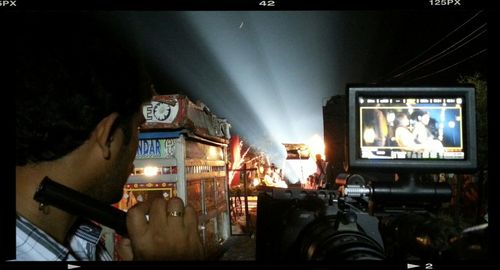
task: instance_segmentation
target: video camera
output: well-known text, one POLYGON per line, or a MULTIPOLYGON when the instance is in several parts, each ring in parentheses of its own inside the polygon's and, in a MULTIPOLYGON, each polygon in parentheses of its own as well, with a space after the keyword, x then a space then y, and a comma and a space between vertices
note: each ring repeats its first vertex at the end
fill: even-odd
POLYGON ((451 191, 448 185, 444 183, 420 184, 410 177, 410 181, 372 183, 364 185, 364 177, 360 175, 344 175, 346 184, 338 190, 317 190, 268 188, 261 191, 258 198, 258 212, 256 238, 256 260, 283 260, 300 261, 319 260, 323 261, 348 260, 381 260, 391 258, 406 259, 407 254, 415 254, 431 258, 441 250, 447 249, 435 239, 446 238, 449 234, 443 233, 443 227, 434 224, 442 224, 426 210, 431 206, 451 199, 451 191), (378 202, 386 203, 387 210, 374 214, 370 204, 375 201, 367 199, 374 199, 378 202), (421 233, 423 237, 432 238, 421 244, 415 243, 415 233, 421 233), (393 241, 387 252, 385 245, 388 240, 393 241), (418 227, 422 225, 426 228, 418 227))
POLYGON ((336 191, 324 190, 319 191, 296 189, 281 189, 275 188, 261 191, 258 198, 258 212, 256 238, 256 260, 333 260, 337 259, 358 260, 366 259, 377 260, 385 259, 382 238, 378 231, 378 223, 377 219, 353 205, 336 191))
MULTIPOLYGON (((451 201, 451 188, 447 182, 424 179, 427 175, 443 173, 474 173, 477 168, 475 106, 475 89, 473 85, 461 85, 445 87, 396 87, 352 84, 346 86, 346 111, 337 105, 328 118, 338 120, 337 125, 342 126, 341 119, 347 115, 345 148, 348 152, 344 170, 351 173, 342 175, 344 184, 337 190, 268 189, 259 193, 256 238, 256 260, 336 260, 425 259, 462 258, 476 247, 480 247, 476 257, 484 256, 486 248, 486 230, 480 227, 470 230, 478 233, 480 237, 468 237, 469 231, 458 232, 456 224, 447 224, 446 218, 433 213, 440 208, 442 203, 451 201), (410 131, 409 122, 396 120, 407 118, 416 112, 424 112, 438 122, 433 127, 438 127, 437 138, 429 138, 430 143, 404 143, 398 135, 410 131), (399 176, 389 180, 366 181, 370 176, 381 172, 399 176)), ((334 141, 341 140, 343 128, 340 128, 334 141)), ((457 218, 452 222, 459 223, 457 218)))

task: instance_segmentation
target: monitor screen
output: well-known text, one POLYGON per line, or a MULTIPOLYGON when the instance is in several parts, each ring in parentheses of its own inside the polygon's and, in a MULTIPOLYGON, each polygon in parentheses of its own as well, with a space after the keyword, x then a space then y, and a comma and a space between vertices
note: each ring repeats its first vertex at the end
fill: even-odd
POLYGON ((401 171, 430 172, 448 172, 473 170, 477 167, 476 146, 475 105, 475 90, 473 86, 435 87, 393 87, 347 86, 348 102, 348 126, 349 164, 351 168, 356 169, 401 171))

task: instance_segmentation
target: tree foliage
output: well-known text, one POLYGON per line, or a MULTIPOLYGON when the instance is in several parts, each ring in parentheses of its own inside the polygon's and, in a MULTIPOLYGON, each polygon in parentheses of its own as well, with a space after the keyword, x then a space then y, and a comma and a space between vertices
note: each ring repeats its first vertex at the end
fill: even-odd
POLYGON ((488 169, 488 130, 487 97, 487 83, 480 73, 476 73, 472 75, 461 76, 458 81, 460 83, 474 84, 476 91, 476 121, 477 139, 478 161, 479 169, 488 169))

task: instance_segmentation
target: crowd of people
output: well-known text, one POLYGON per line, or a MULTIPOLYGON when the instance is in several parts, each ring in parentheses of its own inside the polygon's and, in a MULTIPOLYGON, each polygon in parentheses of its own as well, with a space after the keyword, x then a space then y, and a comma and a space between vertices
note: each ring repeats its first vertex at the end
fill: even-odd
POLYGON ((287 188, 289 186, 288 185, 284 179, 284 177, 282 169, 278 169, 274 163, 272 163, 270 167, 268 167, 266 172, 264 175, 262 182, 263 185, 273 187, 287 188))
MULTIPOLYGON (((316 170, 309 175, 306 180, 302 187, 309 189, 322 189, 326 188, 327 184, 326 171, 328 163, 323 159, 321 154, 317 154, 315 157, 316 170)), ((264 173, 260 179, 259 184, 270 187, 274 187, 285 188, 289 187, 287 180, 284 175, 283 170, 279 168, 272 162, 265 170, 264 168, 264 173)))

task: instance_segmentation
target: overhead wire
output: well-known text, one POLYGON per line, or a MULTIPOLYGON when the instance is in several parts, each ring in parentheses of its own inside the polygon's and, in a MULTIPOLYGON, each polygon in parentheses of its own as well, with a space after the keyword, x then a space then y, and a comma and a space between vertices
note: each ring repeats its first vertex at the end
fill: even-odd
POLYGON ((417 81, 418 80, 432 76, 442 72, 451 68, 477 56, 478 55, 488 50, 486 48, 464 59, 449 66, 434 72, 428 74, 411 80, 409 82, 417 81))
MULTIPOLYGON (((446 39, 453 34, 470 22, 482 13, 484 11, 478 11, 478 12, 473 15, 473 16, 463 23, 447 34, 428 48, 419 54, 403 64, 394 69, 385 76, 381 78, 386 78, 382 80, 385 81, 390 80, 394 78, 398 75, 402 73, 407 72, 405 71, 401 72, 396 75, 389 77, 392 74, 396 71, 408 65, 428 52, 446 39)), ((379 80, 376 81, 380 81, 380 78, 379 80)))
POLYGON ((415 70, 417 70, 424 66, 432 63, 446 56, 464 46, 470 42, 477 38, 488 31, 484 30, 478 34, 467 40, 467 38, 468 38, 475 33, 486 26, 486 23, 485 23, 468 35, 450 46, 444 50, 438 53, 418 64, 409 69, 394 76, 392 77, 395 78, 400 77, 411 72, 415 70), (464 42, 461 44, 459 43, 464 42), (457 48, 452 48, 455 47, 457 48))

